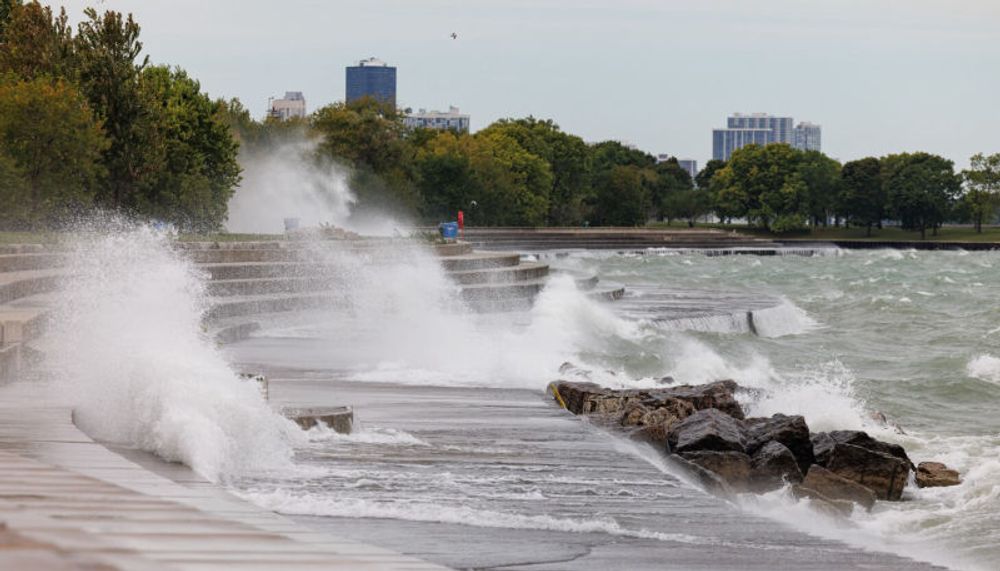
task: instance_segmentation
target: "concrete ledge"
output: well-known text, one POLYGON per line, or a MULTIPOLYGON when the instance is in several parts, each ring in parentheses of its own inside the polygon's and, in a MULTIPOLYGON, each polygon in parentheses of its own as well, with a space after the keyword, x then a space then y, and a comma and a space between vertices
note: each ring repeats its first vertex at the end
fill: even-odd
POLYGON ((353 428, 353 411, 352 407, 321 407, 299 408, 286 408, 282 410, 282 415, 294 421, 304 430, 308 430, 322 423, 331 429, 342 434, 350 434, 353 428))

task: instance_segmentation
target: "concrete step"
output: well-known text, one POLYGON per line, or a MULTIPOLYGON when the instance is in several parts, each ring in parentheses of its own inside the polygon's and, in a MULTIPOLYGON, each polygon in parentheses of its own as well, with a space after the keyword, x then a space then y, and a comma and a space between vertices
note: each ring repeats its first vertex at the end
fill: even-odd
POLYGON ((456 243, 438 244, 433 245, 433 249, 436 254, 443 257, 469 254, 473 252, 471 244, 464 242, 454 242, 456 243))
POLYGON ((64 270, 55 269, 30 270, 0 273, 0 305, 5 304, 13 300, 40 293, 50 292, 57 288, 64 270))
POLYGON ((231 280, 315 277, 329 275, 335 272, 335 268, 329 264, 315 263, 283 262, 263 262, 259 263, 221 263, 203 264, 198 267, 206 272, 211 280, 231 280))
POLYGON ((444 257, 440 260, 442 265, 446 271, 464 271, 503 267, 516 266, 520 263, 520 255, 516 253, 502 252, 482 252, 444 257))
POLYGON ((214 280, 207 283, 207 290, 209 295, 217 297, 301 293, 333 290, 336 286, 333 280, 327 277, 308 277, 302 278, 292 277, 282 278, 237 279, 214 280))
POLYGON ((204 317, 207 324, 212 325, 219 320, 241 316, 249 316, 266 313, 289 312, 317 308, 331 308, 343 306, 343 297, 332 293, 306 293, 302 294, 231 297, 213 305, 204 317))
POLYGON ((64 265, 67 257, 63 254, 46 252, 44 253, 24 253, 0 255, 0 273, 34 270, 44 269, 56 267, 64 265))
POLYGON ((41 244, 5 244, 0 246, 0 255, 6 255, 32 253, 43 253, 46 251, 46 247, 41 244))
POLYGON ((549 275, 549 266, 545 264, 536 262, 523 262, 517 265, 495 268, 488 268, 472 270, 454 271, 448 273, 449 277, 461 285, 509 283, 541 279, 549 275))
POLYGON ((515 298, 533 299, 546 285, 546 279, 535 280, 505 284, 480 284, 461 287, 461 296, 464 301, 473 301, 480 300, 497 301, 515 298))

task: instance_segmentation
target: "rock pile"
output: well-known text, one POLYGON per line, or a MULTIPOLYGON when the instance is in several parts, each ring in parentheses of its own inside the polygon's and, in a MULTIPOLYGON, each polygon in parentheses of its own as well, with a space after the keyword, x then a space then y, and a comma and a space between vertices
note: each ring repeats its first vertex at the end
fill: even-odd
POLYGON ((588 382, 559 381, 549 384, 549 392, 560 405, 574 414, 587 415, 603 424, 623 430, 632 436, 661 447, 711 490, 718 492, 766 492, 790 484, 796 496, 809 498, 837 511, 849 513, 855 503, 869 510, 877 500, 899 501, 913 471, 919 487, 957 485, 960 480, 957 472, 937 462, 923 462, 916 468, 901 446, 880 441, 861 431, 837 431, 812 433, 803 417, 776 414, 768 418, 747 418, 735 395, 744 390, 731 379, 700 385, 685 385, 648 389, 613 390, 588 382))

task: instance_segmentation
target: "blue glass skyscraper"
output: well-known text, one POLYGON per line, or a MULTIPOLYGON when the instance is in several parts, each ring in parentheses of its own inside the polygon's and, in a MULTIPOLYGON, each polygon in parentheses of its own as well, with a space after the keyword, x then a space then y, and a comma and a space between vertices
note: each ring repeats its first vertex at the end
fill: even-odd
POLYGON ((357 66, 350 66, 346 68, 346 102, 350 103, 364 97, 371 97, 381 102, 396 106, 396 68, 389 66, 384 62, 375 58, 370 58, 359 62, 357 66))

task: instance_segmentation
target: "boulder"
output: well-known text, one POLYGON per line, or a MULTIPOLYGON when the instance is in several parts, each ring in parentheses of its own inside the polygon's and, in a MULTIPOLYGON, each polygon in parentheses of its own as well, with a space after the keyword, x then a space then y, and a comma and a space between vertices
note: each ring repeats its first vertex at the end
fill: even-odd
POLYGON ((812 503, 812 507, 828 515, 839 518, 852 515, 855 504, 853 501, 834 499, 827 497, 812 489, 803 487, 802 485, 793 485, 791 489, 794 496, 799 499, 809 499, 812 503))
POLYGON ((567 410, 575 414, 583 414, 585 406, 589 406, 591 400, 600 396, 605 396, 611 392, 594 383, 561 381, 557 381, 549 384, 549 391, 557 401, 567 410))
POLYGON ((747 445, 747 453, 753 455, 769 442, 774 441, 783 445, 794 455, 800 471, 804 474, 815 461, 813 446, 808 426, 803 416, 788 416, 781 414, 776 414, 769 418, 752 418, 746 420, 746 424, 748 436, 747 445))
POLYGON ((731 487, 719 476, 715 473, 685 459, 679 455, 670 455, 665 459, 668 463, 673 465, 681 471, 685 472, 699 485, 707 492, 722 497, 731 497, 734 493, 731 487))
POLYGON ((661 443, 667 442, 668 436, 674 426, 681 421, 692 415, 695 411, 693 406, 689 402, 678 399, 671 399, 667 401, 661 401, 660 406, 645 413, 640 422, 644 434, 648 440, 661 443))
POLYGON ((698 410, 717 409, 739 420, 744 419, 744 412, 734 396, 739 387, 733 380, 726 380, 700 385, 683 385, 666 389, 659 389, 651 392, 651 399, 675 398, 689 402, 698 410))
POLYGON ((645 406, 638 402, 632 402, 625 407, 619 420, 621 426, 626 427, 641 426, 643 423, 643 418, 651 411, 645 406))
POLYGON ((908 464, 899 458, 850 444, 837 443, 834 446, 825 467, 833 473, 862 485, 872 490, 879 499, 895 501, 899 500, 908 480, 909 468, 908 464))
POLYGON ((876 499, 874 492, 866 487, 846 478, 840 476, 818 465, 812 465, 798 489, 800 493, 804 490, 814 491, 826 499, 851 501, 860 505, 869 510, 874 506, 876 499))
POLYGON ((780 488, 787 483, 799 483, 804 479, 796 458, 790 450, 782 443, 775 441, 770 441, 754 453, 751 459, 750 490, 764 492, 780 488))
POLYGON ((949 469, 944 463, 934 462, 922 462, 917 466, 916 473, 916 482, 919 488, 953 486, 961 484, 961 479, 957 470, 949 469))
POLYGON ((913 465, 902 446, 877 440, 862 431, 833 431, 822 433, 815 433, 812 438, 815 459, 816 463, 825 466, 828 462, 834 446, 838 444, 849 444, 898 458, 906 463, 910 469, 914 469, 913 465))
POLYGON ((744 453, 732 451, 696 451, 681 454, 682 458, 713 473, 726 482, 729 487, 737 491, 743 491, 747 489, 750 482, 751 472, 751 458, 744 453))
POLYGON ((699 451, 732 451, 745 453, 746 445, 746 433, 741 421, 716 409, 712 408, 698 411, 673 426, 668 436, 668 451, 676 453, 699 451))

